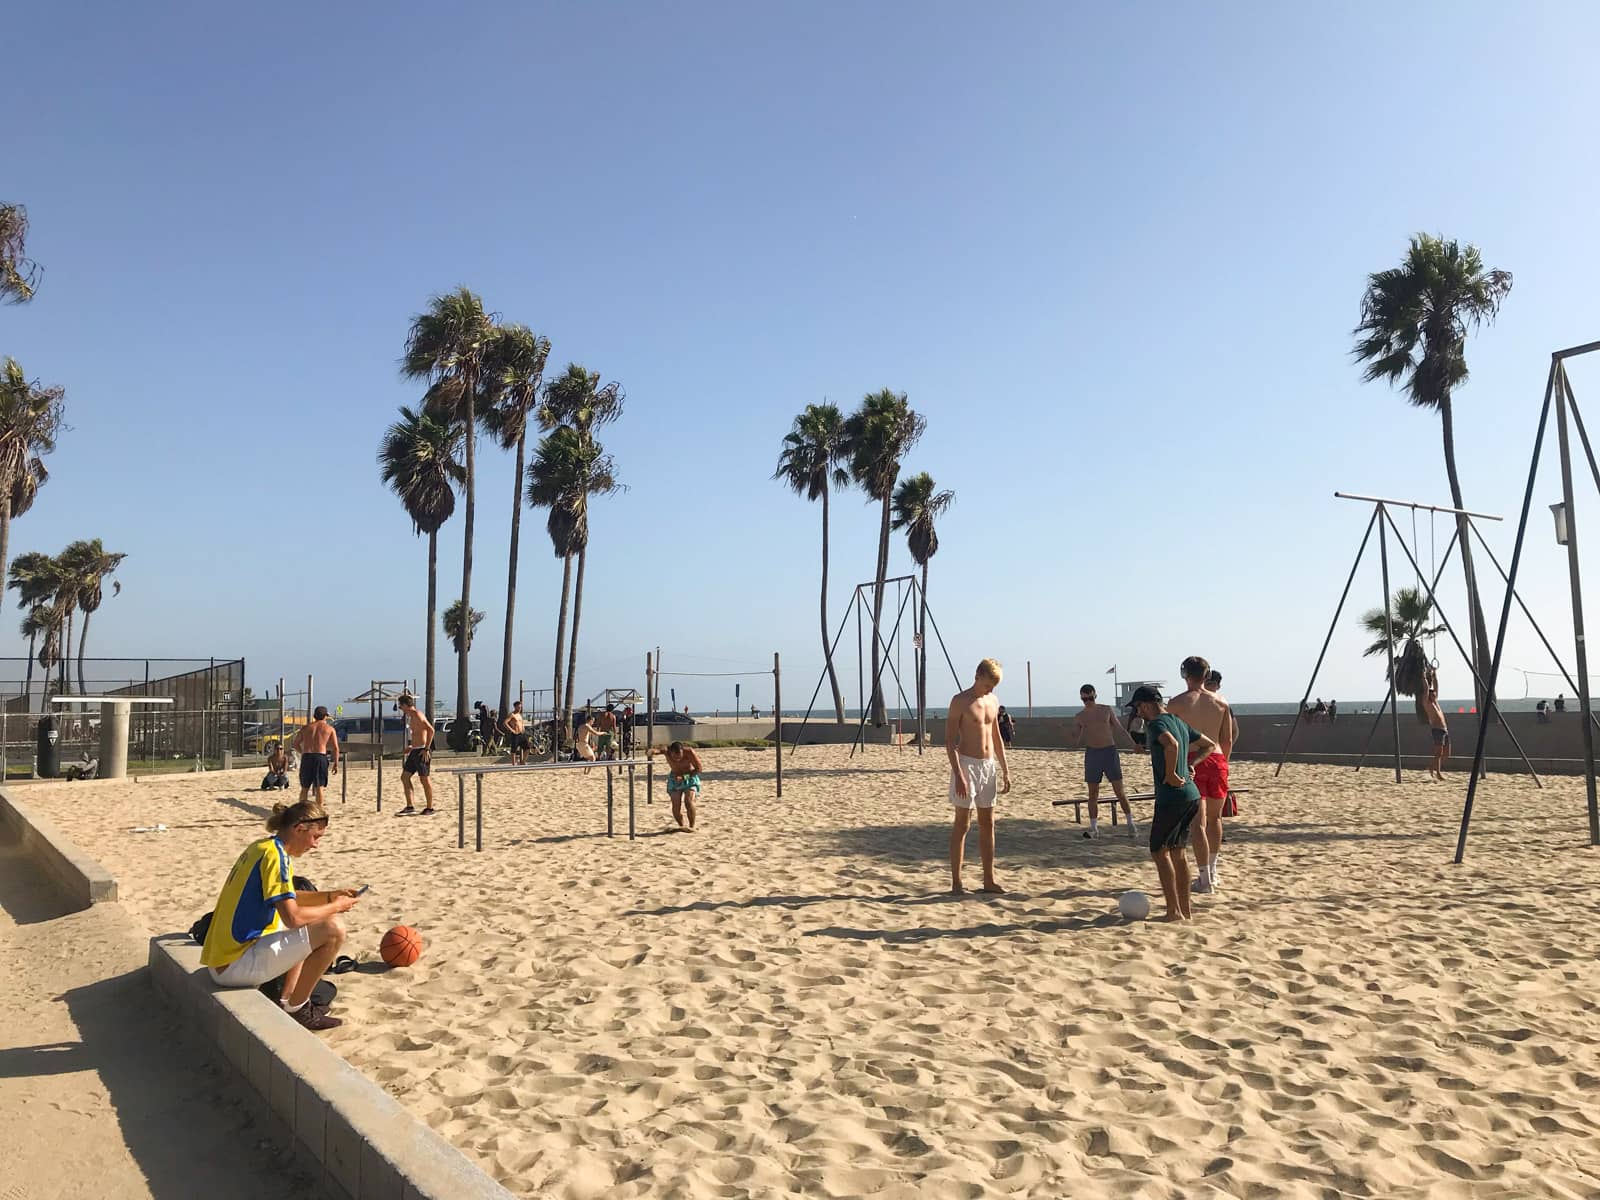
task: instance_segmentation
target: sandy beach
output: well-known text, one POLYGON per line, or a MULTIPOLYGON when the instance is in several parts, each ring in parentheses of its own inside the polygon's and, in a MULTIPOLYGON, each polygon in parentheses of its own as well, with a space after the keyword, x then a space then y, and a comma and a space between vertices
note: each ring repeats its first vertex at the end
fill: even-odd
MULTIPOLYGON (((484 853, 455 848, 454 783, 440 789, 445 816, 397 819, 397 774, 386 771, 385 813, 373 812, 373 772, 357 767, 322 847, 297 866, 321 886, 372 885, 348 924, 364 969, 338 977, 340 1027, 326 1041, 519 1195, 638 1197, 876 1196, 1599 1197, 1600 1015, 1593 915, 1600 856, 1588 849, 1581 780, 1493 777, 1482 790, 1466 867, 1450 866, 1463 787, 1366 770, 1238 764, 1234 784, 1253 788, 1223 850, 1223 892, 1199 898, 1193 925, 1127 924, 1115 911, 1122 890, 1160 891, 1145 849, 1108 828, 1093 842, 1050 799, 1082 793, 1080 754, 1019 752, 998 827, 1003 898, 949 898, 944 758, 876 747, 851 762, 842 748, 808 747, 789 760, 783 801, 774 799, 770 753, 710 750, 699 833, 669 833, 664 794, 640 809, 642 837, 606 839, 601 773, 488 777, 484 853), (414 969, 386 970, 376 954, 381 933, 401 921, 422 930, 427 950, 414 969)), ((25 795, 119 877, 125 905, 154 932, 183 929, 210 907, 225 872, 272 802, 252 770, 110 783, 37 785, 25 795)), ((1149 766, 1130 760, 1130 780, 1145 786, 1149 766)))

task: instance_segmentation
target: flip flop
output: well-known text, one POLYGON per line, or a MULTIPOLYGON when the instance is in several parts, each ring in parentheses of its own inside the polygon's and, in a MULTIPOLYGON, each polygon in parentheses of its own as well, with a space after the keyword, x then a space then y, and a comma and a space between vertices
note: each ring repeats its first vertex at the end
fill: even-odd
POLYGON ((358 962, 354 957, 346 955, 338 956, 329 968, 329 973, 336 974, 347 973, 356 969, 358 962))

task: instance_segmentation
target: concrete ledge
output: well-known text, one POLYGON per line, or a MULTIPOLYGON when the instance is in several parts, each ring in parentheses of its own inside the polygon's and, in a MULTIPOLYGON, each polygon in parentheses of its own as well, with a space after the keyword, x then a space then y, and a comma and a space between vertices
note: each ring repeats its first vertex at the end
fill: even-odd
POLYGON ((23 848, 80 908, 118 900, 117 881, 107 870, 65 838, 51 823, 0 789, 0 836, 20 841, 23 848))
POLYGON ((510 1194, 452 1146, 255 989, 218 989, 200 965, 200 949, 187 935, 171 934, 150 939, 149 964, 154 982, 221 1051, 293 1136, 297 1154, 320 1169, 325 1192, 338 1200, 509 1200, 510 1194))

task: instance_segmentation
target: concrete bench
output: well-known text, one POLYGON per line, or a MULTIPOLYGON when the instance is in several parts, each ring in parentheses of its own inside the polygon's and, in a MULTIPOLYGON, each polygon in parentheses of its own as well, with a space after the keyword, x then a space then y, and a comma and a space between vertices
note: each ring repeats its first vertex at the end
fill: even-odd
MULTIPOLYGON (((1075 823, 1082 823, 1082 807, 1090 803, 1085 796, 1051 801, 1053 807, 1073 806, 1075 823)), ((1107 791, 1097 802, 1111 807, 1113 826, 1118 825, 1120 818, 1120 807, 1115 796, 1107 785, 1107 791)), ((1155 797, 1153 792, 1130 793, 1126 797, 1130 804, 1137 802, 1153 802, 1155 797)), ((1248 788, 1236 788, 1229 791, 1230 797, 1248 794, 1252 790, 1248 788)))

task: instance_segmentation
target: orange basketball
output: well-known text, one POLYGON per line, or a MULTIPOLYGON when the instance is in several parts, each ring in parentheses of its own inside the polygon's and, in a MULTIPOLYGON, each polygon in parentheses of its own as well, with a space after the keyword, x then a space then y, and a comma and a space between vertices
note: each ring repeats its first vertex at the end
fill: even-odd
POLYGON ((408 967, 414 964, 420 956, 423 943, 419 933, 413 928, 401 925, 393 928, 384 935, 380 945, 380 953, 385 962, 394 967, 408 967))

